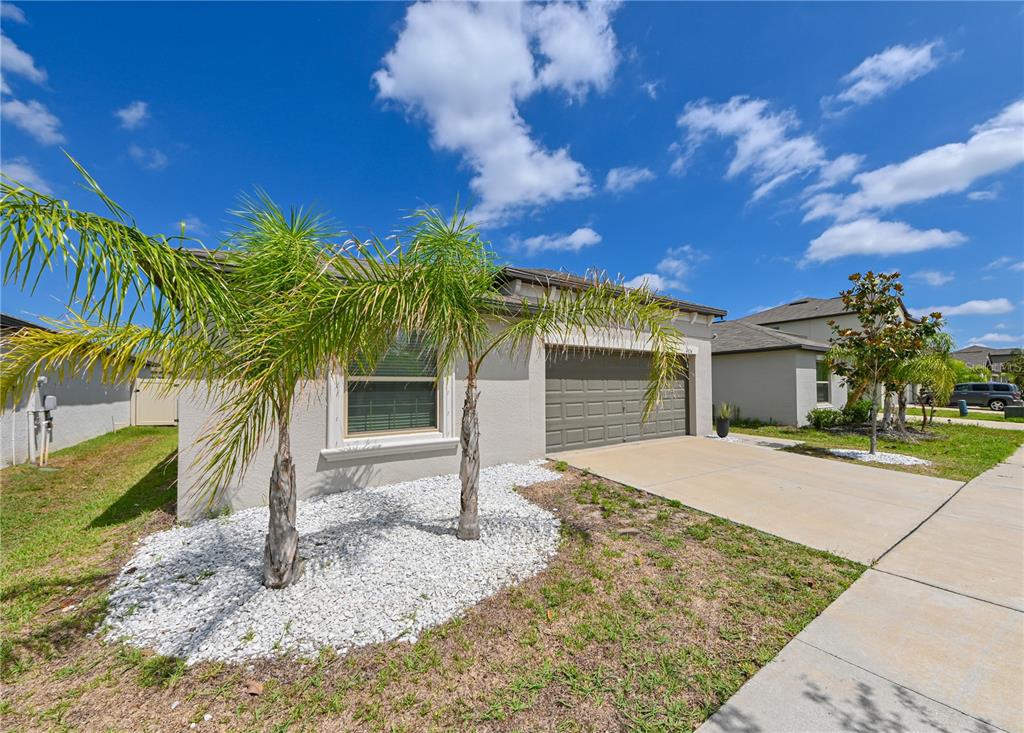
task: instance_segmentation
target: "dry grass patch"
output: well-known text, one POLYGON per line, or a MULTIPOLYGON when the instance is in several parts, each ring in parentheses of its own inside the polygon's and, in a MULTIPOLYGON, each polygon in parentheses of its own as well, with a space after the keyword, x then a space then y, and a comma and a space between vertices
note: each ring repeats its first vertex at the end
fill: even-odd
POLYGON ((425 634, 414 644, 395 642, 366 647, 343 657, 327 651, 312 660, 270 660, 251 665, 200 664, 188 669, 178 660, 98 642, 78 628, 58 653, 36 658, 8 676, 2 710, 4 727, 22 730, 180 730, 195 722, 198 730, 444 730, 685 731, 697 726, 862 572, 862 566, 620 486, 567 470, 560 480, 522 490, 528 498, 558 513, 563 522, 563 546, 546 571, 477 605, 464 616, 425 634))

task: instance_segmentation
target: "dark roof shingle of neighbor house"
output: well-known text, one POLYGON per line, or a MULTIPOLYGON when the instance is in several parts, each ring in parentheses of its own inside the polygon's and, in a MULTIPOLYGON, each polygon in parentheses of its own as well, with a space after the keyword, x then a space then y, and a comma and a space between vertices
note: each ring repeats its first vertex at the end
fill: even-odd
POLYGON ((736 320, 757 324, 775 323, 841 315, 849 312, 840 297, 826 299, 806 297, 752 314, 736 320))
POLYGON ((828 344, 740 320, 711 323, 713 336, 711 344, 713 354, 737 353, 782 350, 787 349, 801 349, 819 352, 825 352, 829 348, 828 344))

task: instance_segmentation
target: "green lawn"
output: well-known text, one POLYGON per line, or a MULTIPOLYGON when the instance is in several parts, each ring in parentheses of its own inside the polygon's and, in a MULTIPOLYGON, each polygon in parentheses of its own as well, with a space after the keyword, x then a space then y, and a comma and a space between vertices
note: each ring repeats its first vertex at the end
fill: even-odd
MULTIPOLYGON (((985 410, 971 410, 965 419, 987 421, 1024 423, 1024 418, 1007 418, 1000 412, 985 410)), ((949 418, 960 419, 959 411, 954 408, 936 408, 935 413, 935 418, 949 418)), ((918 407, 908 407, 907 412, 908 417, 916 417, 919 421, 921 417, 921 409, 918 407)))
MULTIPOLYGON (((969 425, 936 424, 927 429, 937 439, 904 441, 880 437, 877 450, 915 456, 932 462, 931 466, 912 466, 873 464, 882 468, 925 474, 962 481, 967 481, 1009 457, 1024 441, 1024 431, 998 430, 969 425)), ((733 428, 734 432, 804 441, 804 445, 787 449, 796 452, 808 453, 838 460, 846 460, 834 456, 823 449, 830 448, 868 449, 870 443, 868 435, 820 431, 809 427, 766 426, 748 427, 738 426, 733 428)))
POLYGON ((168 510, 175 497, 177 431, 173 428, 134 427, 101 436, 52 454, 49 466, 56 470, 42 470, 30 465, 13 466, 0 472, 0 534, 4 540, 0 557, 0 617, 5 638, 34 618, 68 618, 64 608, 91 596, 90 589, 106 583, 118 569, 118 559, 123 557, 136 537, 155 523, 165 526, 172 520, 168 510))
POLYGON ((692 731, 865 570, 861 565, 686 508, 680 504, 567 470, 559 480, 522 490, 530 500, 557 513, 564 529, 560 549, 545 571, 474 606, 463 615, 425 633, 413 644, 397 641, 367 646, 341 656, 327 649, 309 659, 275 658, 250 664, 201 663, 188 667, 180 660, 101 640, 91 633, 102 618, 107 584, 130 554, 133 540, 172 522, 163 508, 172 497, 174 430, 126 430, 54 455, 54 474, 23 467, 3 471, 4 686, 0 709, 4 730, 188 730, 257 731, 261 730, 444 731, 585 730, 692 731))

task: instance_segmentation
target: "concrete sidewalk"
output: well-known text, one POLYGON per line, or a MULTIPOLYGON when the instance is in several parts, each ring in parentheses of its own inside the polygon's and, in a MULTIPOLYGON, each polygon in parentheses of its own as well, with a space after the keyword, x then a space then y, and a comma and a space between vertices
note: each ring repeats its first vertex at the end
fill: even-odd
POLYGON ((791 731, 1024 731, 1024 447, 1010 459, 968 483, 920 527, 896 545, 786 647, 698 730, 704 733, 791 731))

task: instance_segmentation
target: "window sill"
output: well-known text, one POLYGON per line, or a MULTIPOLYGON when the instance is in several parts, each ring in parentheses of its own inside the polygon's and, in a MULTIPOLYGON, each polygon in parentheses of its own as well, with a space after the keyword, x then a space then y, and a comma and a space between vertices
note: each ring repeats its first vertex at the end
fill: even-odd
POLYGON ((394 436, 385 436, 351 439, 345 440, 342 446, 320 450, 320 455, 324 460, 334 462, 363 462, 371 458, 417 455, 427 453, 454 453, 460 441, 455 437, 447 437, 438 432, 421 434, 410 434, 394 436))

